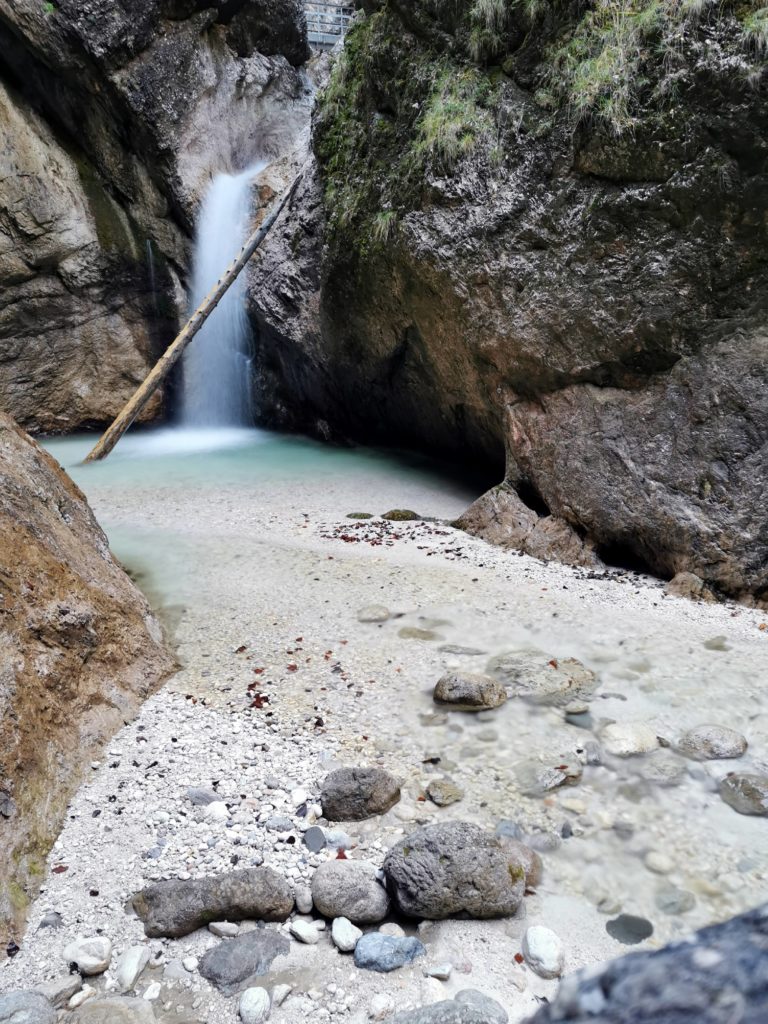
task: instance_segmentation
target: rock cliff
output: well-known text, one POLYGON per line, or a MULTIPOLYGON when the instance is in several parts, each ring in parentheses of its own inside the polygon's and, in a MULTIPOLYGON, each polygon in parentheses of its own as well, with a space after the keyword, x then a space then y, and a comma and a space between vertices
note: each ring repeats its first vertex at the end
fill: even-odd
MULTIPOLYGON (((213 172, 244 169, 258 157, 278 155, 292 146, 297 128, 307 121, 311 92, 299 67, 309 54, 300 0, 241 0, 215 5, 197 0, 56 0, 0 0, 0 406, 34 431, 66 431, 111 420, 175 332, 186 303, 184 292, 195 209, 213 172)), ((146 414, 157 415, 158 402, 146 414)))
POLYGON ((467 458, 506 459, 506 496, 515 531, 525 505, 548 520, 576 561, 586 560, 579 538, 608 560, 630 559, 668 577, 687 569, 723 593, 755 601, 768 597, 768 525, 762 503, 768 480, 768 225, 768 126, 759 6, 634 4, 615 23, 591 5, 524 4, 503 0, 461 5, 439 0, 368 0, 320 101, 314 132, 315 158, 289 220, 264 253, 271 270, 251 286, 253 313, 259 331, 264 399, 282 422, 327 423, 353 437, 414 443, 467 458))
POLYGON ((26 905, 44 874, 45 859, 82 772, 106 740, 134 714, 142 701, 173 670, 174 662, 164 645, 161 630, 147 603, 109 552, 107 541, 81 493, 53 459, 17 428, 10 418, 0 412, 0 864, 0 937, 3 947, 21 932, 26 905))

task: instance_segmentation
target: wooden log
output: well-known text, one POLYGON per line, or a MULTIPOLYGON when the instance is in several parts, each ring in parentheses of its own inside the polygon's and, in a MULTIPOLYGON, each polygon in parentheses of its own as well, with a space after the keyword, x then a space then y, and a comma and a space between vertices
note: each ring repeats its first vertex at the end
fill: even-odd
POLYGON ((239 254, 204 300, 191 316, 183 328, 85 459, 85 463, 103 459, 109 454, 143 408, 199 331, 253 254, 262 243, 298 187, 303 172, 299 172, 288 189, 273 207, 261 225, 250 237, 239 254))

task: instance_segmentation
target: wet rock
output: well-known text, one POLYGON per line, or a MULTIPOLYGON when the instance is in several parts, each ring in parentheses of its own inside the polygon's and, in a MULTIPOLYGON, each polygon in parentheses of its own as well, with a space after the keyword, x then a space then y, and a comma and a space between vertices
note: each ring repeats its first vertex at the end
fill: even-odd
POLYGON ((746 752, 748 744, 746 738, 735 730, 720 725, 701 725, 687 731, 680 738, 676 747, 684 756, 699 760, 739 758, 746 752))
POLYGON ((199 879, 162 881, 145 888, 133 898, 133 905, 149 937, 182 937, 213 920, 230 920, 259 919, 267 921, 285 921, 293 909, 294 902, 290 886, 278 873, 268 867, 259 867, 199 879))
POLYGON ((696 904, 696 897, 692 892, 669 885, 658 890, 655 896, 655 906, 664 913, 673 916, 689 912, 696 904))
POLYGON ((347 514, 346 518, 357 520, 366 520, 374 518, 373 514, 365 512, 353 512, 347 514))
POLYGON ((318 944, 320 937, 320 933, 313 923, 300 920, 295 920, 290 923, 289 930, 291 935, 301 943, 311 945, 318 944))
POLYGON ((372 605, 361 609, 358 613, 357 618, 360 623, 382 623, 386 621, 390 618, 390 612, 385 606, 379 605, 372 605))
POLYGON ((687 772, 687 766, 685 761, 668 749, 659 749, 652 752, 643 760, 638 769, 641 777, 652 784, 667 787, 679 785, 685 777, 687 772))
POLYGON ((461 800, 464 795, 464 791, 450 779, 446 778, 431 780, 426 789, 426 794, 431 801, 438 806, 442 807, 449 806, 461 800))
POLYGON ((524 935, 522 945, 522 952, 526 962, 536 973, 545 978, 554 978, 561 976, 564 966, 564 952, 563 945, 559 937, 550 929, 539 925, 528 927, 524 935))
POLYGON ((583 771, 581 763, 575 756, 563 754, 559 756, 555 755, 548 762, 536 761, 524 762, 515 766, 515 772, 521 791, 527 795, 535 796, 544 794, 565 785, 575 785, 580 781, 583 771))
POLYGON ((399 1013, 389 1019, 387 1024, 507 1024, 509 1015, 497 1001, 474 990, 469 989, 460 991, 453 1000, 444 1000, 408 1011, 399 1013))
POLYGON ((243 1024, 261 1024, 268 1019, 271 1007, 269 994, 266 989, 259 987, 253 987, 245 990, 241 995, 238 1006, 239 1017, 243 1024))
POLYGON ((768 775, 753 773, 729 773, 719 784, 719 793, 724 802, 741 814, 753 816, 768 816, 768 775))
POLYGON ((383 513, 381 518, 391 521, 420 521, 423 517, 411 510, 403 509, 394 509, 384 513, 383 513))
POLYGON ((480 711, 499 707, 507 701, 507 694, 504 686, 491 676, 487 675, 455 671, 444 674, 438 681, 434 689, 433 696, 435 703, 446 706, 458 711, 480 711))
POLYGON ((202 958, 199 965, 199 973, 226 995, 230 995, 246 986, 251 979, 266 974, 276 957, 288 954, 290 950, 290 942, 286 936, 277 931, 264 928, 250 932, 231 940, 225 940, 206 953, 202 958))
POLYGON ((312 879, 312 898, 318 912, 329 918, 344 917, 355 923, 375 923, 383 920, 389 910, 389 898, 386 891, 378 881, 376 868, 368 862, 349 860, 332 860, 319 865, 312 879))
POLYGON ((435 630, 407 626, 402 628, 398 632, 398 637, 405 639, 411 639, 425 641, 431 641, 440 639, 439 635, 435 630))
POLYGON ((508 858, 513 870, 520 866, 524 872, 526 889, 535 889, 540 884, 543 874, 543 862, 539 854, 533 849, 519 840, 502 834, 498 836, 498 840, 508 858))
POLYGON ((499 679, 508 688, 511 696, 542 705, 565 707, 591 699, 599 684, 596 675, 575 658, 558 659, 514 653, 506 653, 491 659, 487 667, 488 672, 499 679))
POLYGON ((610 754, 621 757, 628 757, 647 753, 657 748, 659 744, 655 730, 645 722, 617 722, 605 726, 600 733, 600 740, 605 750, 610 754))
POLYGON ((82 1005, 72 1019, 72 1024, 155 1024, 156 1018, 151 1002, 141 998, 114 997, 101 999, 92 999, 82 1005))
POLYGON ((326 837, 323 829, 318 826, 312 826, 304 832, 303 837, 304 844, 310 852, 317 853, 326 847, 326 837))
POLYGON ((51 981, 46 982, 36 986, 34 991, 44 996, 55 1008, 60 1009, 64 1008, 68 1002, 83 986, 82 978, 78 973, 64 975, 51 981))
POLYGON ((147 946, 131 946, 122 953, 115 964, 115 977, 120 991, 124 993, 133 989, 141 973, 149 961, 151 952, 147 946))
POLYGON ((653 926, 651 922, 644 918, 628 914, 620 914, 616 918, 606 922, 606 930, 611 937, 624 944, 630 945, 639 943, 650 937, 653 933, 653 926))
POLYGON ((766 947, 768 943, 768 904, 721 924, 714 925, 656 951, 633 953, 570 975, 564 980, 551 1004, 542 1006, 527 1024, 552 1024, 563 1021, 585 1024, 598 1020, 603 1024, 626 1024, 643 1021, 671 1024, 732 1024, 735 1016, 744 1024, 762 1024, 768 1010, 768 973, 766 969, 766 947))
POLYGON ((717 598, 701 577, 691 572, 679 572, 667 584, 665 590, 668 595, 711 603, 717 602, 717 598))
POLYGON ((387 973, 411 963, 417 958, 427 954, 424 945, 415 937, 401 938, 384 935, 378 932, 370 932, 362 936, 356 944, 354 955, 355 965, 359 968, 387 973))
POLYGON ((68 963, 74 963, 81 974, 88 976, 98 975, 106 971, 110 964, 112 953, 112 944, 107 938, 98 936, 90 938, 79 938, 67 945, 64 949, 63 954, 64 960, 68 963))
POLYGON ((51 928, 57 929, 62 926, 63 920, 60 914, 55 911, 48 911, 43 917, 38 925, 38 929, 51 928))
POLYGON ((386 813, 400 800, 400 787, 398 781, 389 773, 379 768, 358 767, 360 768, 343 768, 329 774, 324 781, 321 794, 321 803, 325 817, 332 821, 355 821, 386 813))
POLYGON ((452 822, 420 828, 396 844, 388 853, 383 868, 389 889, 399 909, 409 917, 437 919, 460 915, 477 918, 492 918, 513 914, 521 902, 525 884, 525 871, 522 865, 510 865, 509 857, 495 836, 476 825, 464 822, 452 822))
POLYGON ((0 994, 0 1024, 56 1024, 57 1016, 52 1004, 39 992, 23 990, 0 994))
POLYGON ((352 952, 355 948, 359 939, 363 934, 362 930, 358 928, 345 917, 338 917, 332 922, 331 934, 332 940, 335 946, 342 952, 352 952))

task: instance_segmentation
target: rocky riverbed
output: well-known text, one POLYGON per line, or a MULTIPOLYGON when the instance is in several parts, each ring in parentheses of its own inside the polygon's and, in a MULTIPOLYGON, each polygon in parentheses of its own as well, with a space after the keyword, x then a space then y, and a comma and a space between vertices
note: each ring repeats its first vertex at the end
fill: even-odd
POLYGON ((183 668, 109 744, 71 804, 20 949, 0 967, 1 990, 31 989, 69 976, 57 997, 66 1021, 224 1021, 271 1019, 365 1021, 455 998, 450 1020, 523 1020, 556 993, 559 975, 637 949, 650 949, 757 905, 764 896, 768 735, 764 705, 766 616, 735 605, 696 604, 665 594, 663 583, 628 573, 569 569, 498 551, 447 526, 474 496, 465 486, 415 472, 391 461, 317 449, 292 470, 290 453, 256 447, 246 472, 236 472, 225 454, 187 471, 137 457, 83 472, 78 478, 119 555, 128 560, 172 629, 183 668), (197 906, 204 927, 146 925, 146 887, 176 879, 172 916, 182 912, 193 881, 214 877, 197 906), (245 906, 219 876, 267 869, 272 912, 245 906), (473 887, 489 886, 480 903, 466 900, 465 848, 475 851, 473 887), (408 863, 439 863, 410 886, 408 863), (343 768, 375 768, 384 774, 334 774, 343 768), (381 517, 400 508, 428 518, 381 517), (262 976, 241 967, 245 964, 270 963, 262 976), (449 878, 462 899, 445 903, 449 878), (439 893, 422 883, 442 877, 439 893))

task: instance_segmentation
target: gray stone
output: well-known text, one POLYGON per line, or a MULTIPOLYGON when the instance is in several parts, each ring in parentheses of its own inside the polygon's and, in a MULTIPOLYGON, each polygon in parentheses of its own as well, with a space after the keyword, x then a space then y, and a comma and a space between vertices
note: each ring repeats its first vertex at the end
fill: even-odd
POLYGON ((746 752, 748 744, 744 736, 732 729, 717 725, 701 725, 689 730, 682 735, 678 741, 677 748, 682 754, 697 760, 722 759, 739 758, 746 752))
POLYGON ((239 1017, 244 1024, 261 1024, 268 1019, 271 1007, 269 993, 263 987, 253 987, 245 990, 240 997, 238 1008, 239 1017))
POLYGON ((461 800, 464 795, 464 791, 450 779, 446 778, 432 780, 427 786, 426 793, 430 800, 438 806, 442 807, 451 805, 461 800))
POLYGON ((372 605, 364 608, 359 611, 357 617, 359 622, 364 623, 382 623, 386 621, 390 618, 390 613, 388 609, 381 605, 372 605))
POLYGON ((23 990, 0 994, 0 1024, 56 1024, 57 1016, 52 1004, 40 992, 23 990))
POLYGON ((433 698, 436 703, 458 711, 479 711, 496 708, 504 704, 508 698, 504 686, 491 676, 480 674, 455 671, 444 674, 434 687, 433 698))
POLYGON ((304 844, 310 852, 317 853, 326 847, 326 837, 323 829, 318 826, 312 826, 304 832, 303 837, 304 844))
POLYGON ((753 773, 729 773, 721 782, 719 786, 719 793, 724 802, 741 814, 753 816, 768 816, 768 775, 753 773))
POLYGON ((526 889, 535 889, 540 884, 543 874, 543 863, 539 854, 529 846, 517 839, 502 834, 497 837, 511 864, 522 867, 525 875, 525 883, 526 889))
POLYGON ((286 936, 277 931, 261 928, 230 940, 225 940, 206 953, 199 962, 199 973, 226 995, 231 995, 247 986, 250 981, 267 973, 275 958, 290 953, 290 942, 286 936))
POLYGON ((72 1024, 155 1024, 156 1019, 152 1003, 140 998, 114 997, 101 999, 92 999, 84 1003, 72 1016, 72 1024))
POLYGON ((296 887, 295 892, 296 909, 302 914, 310 914, 313 909, 313 901, 311 888, 307 886, 302 885, 296 887))
POLYGON ((610 754, 621 757, 628 757, 648 753, 660 746, 654 728, 645 722, 617 722, 606 725, 600 733, 600 738, 603 748, 610 754))
POLYGON ((399 909, 406 915, 418 918, 439 919, 459 915, 477 918, 492 918, 513 914, 521 902, 525 886, 525 867, 511 860, 495 836, 476 825, 464 822, 453 822, 422 827, 399 842, 389 852, 384 863, 387 885, 399 909))
POLYGON ((333 920, 331 931, 332 940, 335 946, 342 952, 352 952, 363 934, 362 930, 358 928, 345 917, 338 917, 333 920))
POLYGON ((294 830, 294 824, 292 819, 284 815, 273 815, 268 818, 265 824, 267 829, 271 831, 288 832, 294 830))
POLYGON ((671 915, 676 915, 688 912, 696 905, 696 897, 692 892, 669 885, 658 890, 655 897, 656 907, 664 913, 671 915))
POLYGON ((580 781, 583 771, 581 763, 575 755, 563 754, 559 755, 555 754, 546 762, 539 760, 526 761, 515 765, 515 772, 521 791, 527 795, 534 796, 539 796, 565 785, 575 785, 580 781))
POLYGON ((378 932, 370 932, 362 936, 357 942, 354 953, 355 965, 359 968, 387 973, 411 963, 418 957, 425 955, 426 950, 423 944, 415 937, 401 938, 385 935, 378 932))
POLYGON ((315 907, 320 913, 329 918, 345 917, 355 923, 375 923, 383 920, 389 910, 389 898, 385 889, 378 881, 376 868, 368 862, 349 860, 331 860, 319 865, 312 879, 312 896, 315 907))
POLYGON ((566 1020, 575 1024, 635 1024, 657 1022, 665 1024, 732 1024, 736 1019, 742 1024, 762 1024, 768 1017, 768 904, 721 924, 714 925, 656 951, 634 953, 570 975, 563 980, 555 997, 549 1005, 542 1006, 528 1024, 552 1024, 566 1020))
POLYGON ((259 867, 193 880, 169 880, 156 883, 144 889, 133 898, 133 906, 144 925, 148 937, 181 937, 214 920, 229 920, 260 919, 268 921, 285 921, 293 909, 294 902, 290 886, 278 873, 268 867, 259 867))
POLYGON ((206 806, 211 803, 219 801, 220 797, 214 790, 198 787, 188 787, 186 796, 192 804, 196 806, 206 806))
POLYGON ((221 921, 219 922, 211 922, 208 926, 209 931, 214 935, 221 938, 231 938, 236 937, 239 933, 239 926, 236 922, 221 921))
POLYGON ((78 973, 64 975, 54 980, 37 985, 34 990, 42 995, 57 1009, 65 1007, 71 997, 81 990, 83 986, 82 978, 78 973))
POLYGON ((492 998, 474 989, 461 989, 454 997, 455 1001, 464 1007, 470 1008, 484 1015, 485 1024, 507 1024, 508 1016, 502 1005, 492 998))
POLYGON ((651 922, 644 918, 633 915, 621 913, 616 918, 606 922, 606 931, 617 941, 627 945, 633 945, 648 939, 653 933, 653 926, 651 922))
POLYGON ((51 928, 57 929, 61 927, 63 922, 62 916, 57 911, 48 911, 43 917, 38 925, 38 929, 51 928))
POLYGON ((133 989, 141 973, 149 962, 150 954, 149 948, 145 946, 131 946, 122 953, 115 964, 115 977, 120 991, 124 993, 133 989))
POLYGON ((524 654, 508 653, 492 658, 488 664, 488 672, 499 679, 510 691, 511 696, 538 704, 566 707, 575 702, 589 701, 598 687, 598 681, 594 673, 575 658, 548 659, 543 655, 536 656, 524 654))
POLYGON ((291 922, 289 926, 290 934, 298 941, 304 944, 313 945, 318 943, 320 938, 320 933, 314 924, 299 919, 291 922))
POLYGON ((329 774, 324 781, 321 794, 321 803, 325 817, 333 821, 347 821, 360 820, 385 813, 400 800, 400 787, 396 779, 389 773, 379 768, 343 768, 329 774))

